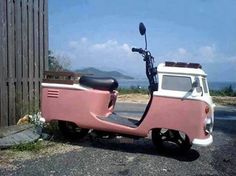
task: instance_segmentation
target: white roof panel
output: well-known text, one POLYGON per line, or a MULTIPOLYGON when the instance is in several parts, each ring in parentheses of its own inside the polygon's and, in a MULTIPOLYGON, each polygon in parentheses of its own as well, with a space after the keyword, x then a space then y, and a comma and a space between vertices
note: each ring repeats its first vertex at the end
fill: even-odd
POLYGON ((191 75, 195 75, 206 76, 207 74, 200 68, 195 68, 181 67, 169 66, 165 66, 165 63, 161 63, 159 64, 157 69, 158 73, 163 73, 176 74, 180 74, 187 75, 185 74, 191 75))

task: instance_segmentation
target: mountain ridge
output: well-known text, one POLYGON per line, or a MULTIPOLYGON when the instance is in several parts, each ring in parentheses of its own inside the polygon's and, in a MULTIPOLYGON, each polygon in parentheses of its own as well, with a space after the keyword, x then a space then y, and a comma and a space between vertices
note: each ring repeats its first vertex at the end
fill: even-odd
POLYGON ((105 71, 92 67, 88 67, 83 69, 78 69, 74 71, 77 72, 84 74, 89 74, 100 77, 113 77, 117 79, 134 79, 133 77, 129 76, 119 72, 120 71, 105 71))

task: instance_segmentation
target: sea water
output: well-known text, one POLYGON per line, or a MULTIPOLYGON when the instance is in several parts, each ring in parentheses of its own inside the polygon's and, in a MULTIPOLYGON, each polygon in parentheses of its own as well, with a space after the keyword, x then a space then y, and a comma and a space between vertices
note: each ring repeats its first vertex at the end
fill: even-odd
MULTIPOLYGON (((148 86, 148 80, 143 78, 138 78, 140 79, 118 79, 120 89, 121 88, 129 88, 134 87, 147 88, 148 86)), ((212 90, 220 90, 226 87, 232 86, 232 88, 235 92, 236 90, 236 82, 213 82, 209 81, 208 83, 209 85, 209 89, 212 90)))

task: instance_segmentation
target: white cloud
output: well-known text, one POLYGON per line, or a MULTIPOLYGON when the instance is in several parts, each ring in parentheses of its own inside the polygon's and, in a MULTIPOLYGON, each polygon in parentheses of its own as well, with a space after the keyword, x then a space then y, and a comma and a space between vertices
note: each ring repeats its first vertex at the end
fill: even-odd
POLYGON ((65 49, 66 55, 70 57, 72 65, 72 69, 76 69, 86 67, 94 67, 107 70, 112 70, 116 69, 118 70, 122 70, 128 73, 135 74, 139 74, 144 75, 145 72, 144 67, 144 63, 141 58, 141 55, 132 53, 130 44, 125 43, 121 43, 116 40, 108 40, 104 42, 96 43, 92 42, 85 37, 84 37, 77 41, 70 41, 65 49))
POLYGON ((184 56, 187 55, 187 50, 183 48, 179 48, 178 51, 179 54, 184 56))
POLYGON ((171 51, 170 51, 162 57, 165 58, 170 61, 181 62, 189 62, 191 57, 193 57, 192 54, 185 48, 181 47, 175 50, 171 51))
MULTIPOLYGON (((232 57, 228 57, 226 60, 228 62, 234 64, 236 64, 236 56, 231 56, 232 57)), ((225 61, 225 58, 223 58, 224 60, 225 61)), ((236 68, 236 65, 235 66, 236 68)))
POLYGON ((109 40, 104 43, 100 43, 92 45, 93 49, 103 50, 106 49, 106 50, 111 49, 112 50, 113 49, 117 49, 118 46, 119 48, 118 42, 115 40, 109 40))
POLYGON ((216 62, 220 61, 220 58, 222 58, 222 55, 218 53, 216 48, 214 44, 211 45, 201 46, 198 48, 190 50, 186 48, 181 47, 171 51, 167 52, 163 57, 168 59, 169 60, 173 61, 186 62, 191 62, 206 63, 216 61, 216 62))
MULTIPOLYGON (((141 55, 136 53, 132 53, 130 44, 125 43, 121 43, 116 40, 109 40, 102 42, 93 42, 84 37, 76 41, 70 41, 67 45, 64 50, 56 53, 64 56, 63 58, 71 58, 71 68, 74 69, 89 67, 94 67, 105 70, 117 70, 125 72, 134 76, 145 76, 145 64, 142 59, 141 55)), ((215 63, 226 62, 231 63, 235 65, 236 61, 236 56, 232 57, 227 57, 219 52, 214 44, 210 45, 205 45, 195 48, 191 49, 181 46, 160 56, 154 55, 156 61, 155 65, 168 60, 178 62, 194 62, 202 64, 210 64, 215 63)))
POLYGON ((212 61, 216 55, 216 49, 214 45, 210 46, 206 46, 200 47, 198 51, 199 51, 199 55, 204 58, 210 61, 212 61))
POLYGON ((82 37, 81 40, 81 42, 85 43, 86 41, 87 43, 87 38, 86 37, 82 37))
POLYGON ((77 47, 79 44, 79 42, 77 41, 70 41, 69 43, 69 47, 73 48, 77 48, 77 47))

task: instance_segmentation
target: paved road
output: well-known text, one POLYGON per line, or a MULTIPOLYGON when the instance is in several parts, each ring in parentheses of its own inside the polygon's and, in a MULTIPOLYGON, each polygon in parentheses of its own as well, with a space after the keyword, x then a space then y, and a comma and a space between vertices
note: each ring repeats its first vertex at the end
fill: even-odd
MULTIPOLYGON (((124 115, 130 116, 130 115, 134 117, 141 117, 146 107, 146 105, 144 104, 124 103, 117 103, 115 109, 117 113, 124 115)), ((215 119, 226 120, 236 120, 236 107, 234 106, 217 106, 215 109, 215 119)))
MULTIPOLYGON (((12 167, 8 168, 2 167, 0 165, 0 175, 58 175, 143 175, 215 175, 236 175, 236 121, 232 120, 222 120, 223 117, 231 116, 236 117, 235 108, 226 107, 228 108, 219 107, 216 112, 216 116, 214 136, 214 143, 209 147, 204 148, 194 146, 186 155, 179 155, 171 153, 167 154, 159 154, 153 146, 149 138, 134 140, 124 138, 112 139, 86 138, 81 141, 68 142, 60 139, 56 141, 58 148, 53 147, 56 152, 41 153, 43 152, 31 154, 30 158, 26 160, 14 160, 10 163, 12 167)), ((123 104, 118 104, 116 108, 120 113, 127 114, 132 110, 132 114, 139 115, 145 107, 143 105, 123 104)))

